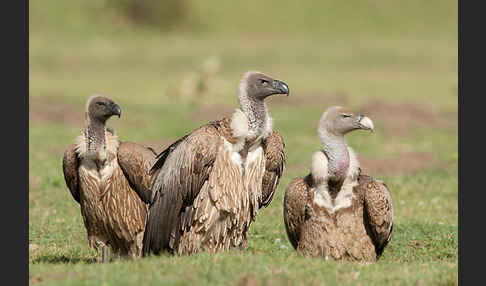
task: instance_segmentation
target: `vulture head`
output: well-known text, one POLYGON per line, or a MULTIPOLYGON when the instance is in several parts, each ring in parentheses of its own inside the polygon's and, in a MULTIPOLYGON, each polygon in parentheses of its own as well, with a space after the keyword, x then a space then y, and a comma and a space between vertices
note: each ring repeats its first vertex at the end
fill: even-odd
POLYGON ((93 95, 87 102, 86 112, 89 119, 104 123, 112 116, 116 114, 119 118, 121 115, 121 110, 119 106, 115 102, 108 98, 104 96, 100 95, 93 95))
POLYGON ((287 84, 281 81, 275 79, 261 72, 254 71, 250 71, 245 73, 240 83, 239 88, 239 93, 240 97, 245 95, 250 98, 262 100, 271 95, 278 94, 284 94, 289 95, 289 88, 287 84))
MULTIPOLYGON (((323 151, 327 158, 328 162, 328 182, 333 182, 333 188, 339 190, 351 165, 356 165, 355 159, 351 160, 348 148, 343 135, 355 130, 374 130, 373 122, 367 117, 360 114, 356 114, 345 108, 338 106, 334 106, 328 108, 323 114, 320 120, 318 130, 318 135, 320 140, 323 145, 323 151)), ((354 171, 356 168, 352 168, 354 171)))
POLYGON ((333 135, 338 137, 342 137, 349 132, 356 130, 370 130, 372 133, 374 129, 373 123, 371 119, 365 116, 360 114, 356 114, 349 110, 343 107, 338 106, 334 106, 328 108, 323 114, 320 120, 318 129, 321 140, 328 135, 333 135))

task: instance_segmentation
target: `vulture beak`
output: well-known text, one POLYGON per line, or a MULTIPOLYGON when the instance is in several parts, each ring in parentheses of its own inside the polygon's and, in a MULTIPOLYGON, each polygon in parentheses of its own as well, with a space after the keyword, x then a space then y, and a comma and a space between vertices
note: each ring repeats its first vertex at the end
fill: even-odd
POLYGON ((281 94, 287 94, 285 95, 289 96, 289 88, 287 84, 283 82, 278 80, 274 80, 273 86, 276 91, 281 94))
POLYGON ((372 120, 368 117, 362 115, 358 115, 357 119, 357 123, 359 127, 360 128, 366 130, 370 130, 372 133, 374 130, 374 126, 372 120))
POLYGON ((121 115, 121 111, 120 107, 115 103, 113 102, 111 103, 110 104, 110 108, 113 113, 113 115, 117 115, 120 119, 121 115))

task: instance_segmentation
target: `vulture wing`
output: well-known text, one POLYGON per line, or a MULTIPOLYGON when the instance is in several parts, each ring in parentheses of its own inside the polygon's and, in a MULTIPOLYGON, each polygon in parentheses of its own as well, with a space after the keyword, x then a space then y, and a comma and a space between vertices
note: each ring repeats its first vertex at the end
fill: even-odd
POLYGON ((273 131, 266 139, 263 143, 263 147, 266 159, 265 171, 262 183, 262 200, 259 207, 268 206, 272 200, 276 191, 278 184, 284 170, 285 164, 285 145, 281 136, 277 132, 273 131))
POLYGON ((143 202, 149 203, 151 198, 151 178, 149 174, 150 169, 155 161, 156 155, 154 150, 132 142, 120 142, 117 155, 119 164, 130 185, 137 193, 143 202))
POLYGON ((75 151, 76 149, 76 145, 72 144, 65 150, 63 158, 63 170, 65 181, 74 199, 80 204, 80 199, 79 182, 78 173, 79 159, 75 151))
POLYGON ((289 184, 286 189, 284 196, 284 200, 283 213, 286 230, 288 237, 293 247, 297 249, 300 236, 300 228, 303 224, 305 219, 305 211, 308 198, 309 185, 308 182, 310 175, 305 178, 294 178, 289 184))
POLYGON ((380 257, 385 247, 391 239, 393 227, 393 212, 391 196, 387 187, 383 182, 374 179, 368 176, 361 175, 360 178, 360 186, 364 188, 364 202, 366 221, 371 232, 371 236, 375 245, 377 257, 380 257))
POLYGON ((181 211, 186 207, 192 205, 193 201, 198 194, 205 181, 208 179, 213 164, 222 141, 214 125, 212 123, 205 125, 180 139, 161 152, 157 157, 158 159, 151 170, 152 176, 154 179, 152 198, 144 239, 143 253, 146 254, 150 250, 157 254, 164 249, 168 249, 171 232, 179 223, 181 211))

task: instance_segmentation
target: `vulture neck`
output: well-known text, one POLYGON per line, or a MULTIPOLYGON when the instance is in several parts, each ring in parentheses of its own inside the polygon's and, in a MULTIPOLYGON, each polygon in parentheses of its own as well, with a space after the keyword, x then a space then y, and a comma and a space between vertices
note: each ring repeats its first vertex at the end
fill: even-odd
POLYGON ((249 133, 249 137, 253 138, 257 137, 263 133, 267 122, 267 115, 268 111, 264 100, 251 97, 247 96, 246 92, 240 93, 239 100, 241 108, 244 113, 248 119, 249 133))
POLYGON ((105 139, 106 131, 105 123, 100 121, 101 120, 91 118, 87 114, 85 122, 85 137, 87 141, 87 151, 90 153, 97 153, 102 150, 106 148, 106 143, 105 139))
POLYGON ((323 146, 323 151, 326 156, 328 160, 328 170, 329 180, 335 182, 342 182, 346 176, 349 166, 350 162, 350 158, 348 148, 344 138, 344 136, 335 135, 325 131, 322 142, 323 146))

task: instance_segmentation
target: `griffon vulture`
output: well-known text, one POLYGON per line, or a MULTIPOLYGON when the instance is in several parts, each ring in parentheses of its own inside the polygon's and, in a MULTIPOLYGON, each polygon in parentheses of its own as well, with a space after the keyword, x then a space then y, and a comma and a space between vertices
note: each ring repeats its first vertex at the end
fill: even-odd
POLYGON ((322 150, 315 152, 312 157, 310 174, 303 178, 294 178, 287 186, 284 197, 284 220, 288 237, 294 248, 300 253, 311 256, 318 256, 326 258, 354 260, 365 262, 371 262, 378 259, 391 238, 393 226, 393 213, 391 197, 387 187, 384 183, 366 175, 362 175, 358 161, 354 152, 346 143, 344 135, 351 131, 363 129, 373 131, 373 123, 369 118, 362 115, 356 115, 344 108, 335 106, 327 109, 323 114, 320 120, 318 130, 318 136, 322 144, 322 150))
POLYGON ((271 202, 283 171, 285 162, 284 143, 280 135, 272 129, 272 121, 264 99, 275 94, 289 94, 288 85, 261 72, 246 72, 240 82, 238 89, 238 99, 240 107, 235 110, 231 117, 227 117, 206 124, 176 141, 158 155, 158 160, 152 168, 153 180, 152 198, 143 245, 143 254, 166 252, 178 254, 191 254, 204 250, 211 252, 232 249, 245 249, 247 242, 247 233, 251 222, 255 219, 259 208, 267 205, 271 202))
POLYGON ((107 129, 105 123, 112 115, 121 115, 120 107, 110 99, 99 95, 94 95, 87 101, 85 116, 85 128, 83 134, 78 137, 75 144, 71 145, 64 153, 63 162, 63 172, 66 183, 74 199, 80 204, 82 217, 86 228, 89 245, 95 249, 102 248, 102 261, 107 262, 107 245, 110 245, 113 251, 122 257, 133 258, 141 255, 143 235, 145 228, 148 206, 144 201, 149 202, 151 195, 149 170, 155 160, 156 153, 152 150, 132 142, 120 142, 114 132, 107 129))

